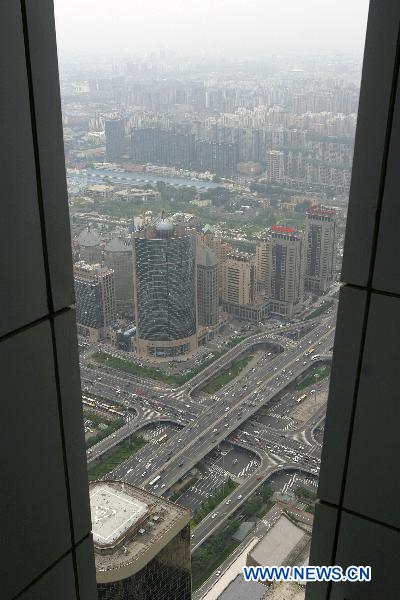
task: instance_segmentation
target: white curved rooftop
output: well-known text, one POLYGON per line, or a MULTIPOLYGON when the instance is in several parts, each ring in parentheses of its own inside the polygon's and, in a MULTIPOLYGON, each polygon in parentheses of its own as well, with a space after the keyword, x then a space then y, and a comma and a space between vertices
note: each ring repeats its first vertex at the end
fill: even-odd
POLYGON ((163 219, 157 223, 155 227, 157 231, 173 231, 174 227, 172 223, 167 219, 163 219))
POLYGON ((78 239, 79 245, 85 247, 90 247, 99 245, 100 241, 100 237, 96 230, 92 229, 85 229, 79 234, 78 239))

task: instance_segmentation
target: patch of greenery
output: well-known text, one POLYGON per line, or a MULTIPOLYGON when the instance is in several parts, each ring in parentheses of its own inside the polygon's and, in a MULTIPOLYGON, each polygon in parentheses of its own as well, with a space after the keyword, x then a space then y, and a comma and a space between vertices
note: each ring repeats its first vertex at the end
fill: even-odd
POLYGON ((83 413, 85 418, 93 422, 97 428, 103 422, 107 426, 96 434, 97 435, 91 437, 86 440, 86 447, 88 448, 94 445, 99 442, 106 437, 110 435, 122 427, 125 423, 124 419, 121 417, 112 420, 101 416, 92 411, 84 409, 83 413))
POLYGON ((231 348, 237 345, 247 337, 248 336, 239 336, 228 341, 226 345, 229 348, 231 348))
POLYGON ((104 352, 100 351, 93 354, 93 359, 100 363, 105 364, 109 367, 126 372, 130 374, 139 376, 164 382, 165 383, 175 385, 181 385, 202 371, 206 367, 218 358, 222 356, 223 352, 212 352, 213 356, 206 360, 186 374, 167 374, 160 370, 145 366, 141 366, 127 360, 121 359, 104 352))
POLYGON ((242 370, 246 367, 253 357, 251 354, 250 356, 246 356, 230 365, 229 370, 222 373, 207 383, 207 385, 202 389, 209 394, 213 394, 223 387, 229 382, 237 377, 242 370))
POLYGON ((333 299, 328 301, 326 301, 322 304, 306 317, 306 320, 312 319, 317 317, 326 312, 334 303, 333 299))
POLYGON ((89 481, 95 480, 106 475, 135 453, 147 443, 141 436, 131 436, 130 439, 126 440, 111 454, 103 461, 88 470, 88 475, 89 481))
POLYGON ((316 498, 316 494, 307 489, 307 488, 303 486, 299 486, 295 488, 294 492, 295 496, 301 500, 304 500, 310 502, 310 501, 314 502, 316 498))
POLYGON ((314 369, 303 379, 299 380, 296 384, 296 389, 300 391, 319 382, 320 381, 330 376, 331 368, 330 364, 325 364, 314 369))
POLYGON ((204 502, 200 506, 194 513, 191 522, 192 527, 196 527, 202 520, 220 504, 239 484, 235 482, 228 478, 227 482, 215 493, 204 502))
POLYGON ((260 517, 264 515, 270 508, 272 504, 270 500, 273 494, 272 488, 266 483, 258 488, 257 492, 244 502, 237 512, 245 515, 246 519, 249 519, 251 517, 260 517))
POLYGON ((232 536, 239 526, 238 520, 230 520, 221 531, 216 532, 208 538, 201 547, 192 554, 192 578, 193 592, 197 589, 207 580, 214 570, 220 566, 240 543, 232 540, 232 536))

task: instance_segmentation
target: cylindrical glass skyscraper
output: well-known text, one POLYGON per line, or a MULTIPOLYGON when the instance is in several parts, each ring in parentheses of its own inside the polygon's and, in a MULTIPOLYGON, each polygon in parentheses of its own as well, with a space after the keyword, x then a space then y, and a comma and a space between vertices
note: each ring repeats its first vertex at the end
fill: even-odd
POLYGON ((195 350, 197 346, 196 274, 196 241, 194 236, 182 227, 175 226, 167 220, 162 220, 154 226, 148 227, 143 231, 136 232, 133 237, 133 261, 136 325, 136 349, 138 354, 161 358, 168 358, 181 355, 195 350))

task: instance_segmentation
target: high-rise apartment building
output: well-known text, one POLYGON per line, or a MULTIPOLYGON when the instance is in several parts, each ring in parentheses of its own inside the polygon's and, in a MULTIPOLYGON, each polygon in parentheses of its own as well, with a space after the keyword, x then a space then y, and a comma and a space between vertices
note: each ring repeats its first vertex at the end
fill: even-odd
POLYGON ((213 232, 212 228, 210 226, 206 226, 203 230, 199 235, 200 243, 210 248, 214 255, 216 256, 218 264, 218 277, 219 293, 222 297, 222 267, 223 263, 227 260, 228 255, 230 255, 234 250, 232 246, 220 238, 217 238, 213 232))
POLYGON ((111 120, 106 120, 105 123, 106 151, 106 160, 112 162, 121 159, 125 152, 125 126, 124 119, 113 119, 111 120))
POLYGON ((190 511, 144 490, 126 483, 114 481, 96 481, 89 486, 90 500, 92 518, 98 600, 151 600, 191 600, 190 516, 190 511))
POLYGON ((197 247, 197 295, 198 317, 199 325, 210 327, 216 325, 219 317, 218 308, 219 291, 218 280, 218 262, 214 253, 208 248, 199 243, 197 247))
POLYGON ((79 255, 81 260, 89 264, 100 264, 102 259, 100 241, 100 237, 96 229, 90 228, 92 227, 88 227, 81 231, 78 237, 79 255))
POLYGON ((228 303, 244 305, 253 303, 255 294, 255 274, 254 263, 252 259, 248 254, 242 253, 238 253, 229 255, 222 268, 222 299, 224 303, 228 303))
POLYGON ((106 336, 106 329, 114 323, 116 315, 114 271, 100 265, 90 265, 81 261, 74 265, 74 278, 76 302, 76 315, 79 334, 89 337, 95 342, 106 336))
POLYGON ((138 163, 144 163, 148 162, 158 164, 180 166, 184 168, 190 168, 192 164, 194 156, 194 149, 195 139, 193 134, 186 134, 178 133, 172 130, 150 127, 146 128, 138 128, 131 131, 130 151, 132 160, 138 163))
POLYGON ((266 305, 256 293, 256 271, 254 258, 248 254, 239 252, 228 255, 227 259, 222 265, 222 300, 224 310, 236 318, 255 322, 259 322, 265 317, 266 311, 266 305))
POLYGON ((258 246, 256 255, 257 271, 257 280, 265 289, 265 294, 269 302, 269 309, 270 313, 290 318, 301 309, 304 295, 304 239, 303 234, 291 228, 273 226, 267 240, 258 246))
POLYGON ((133 290, 132 246, 131 241, 118 237, 111 240, 104 248, 104 265, 108 268, 114 271, 116 306, 118 312, 123 314, 132 315, 134 311, 133 290))
POLYGON ((239 161, 238 143, 221 143, 205 140, 196 140, 195 145, 195 150, 194 167, 200 171, 209 171, 218 175, 225 176, 230 176, 236 173, 236 168, 239 161))
POLYGON ((270 150, 267 154, 267 172, 269 181, 279 182, 283 181, 284 177, 284 153, 280 151, 274 150, 270 150))
POLYGON ((335 277, 336 255, 336 214, 335 210, 321 206, 316 206, 307 210, 306 215, 305 234, 307 250, 305 274, 305 290, 314 294, 321 294, 325 292, 333 282, 335 277))
POLYGON ((154 225, 133 234, 132 242, 133 254, 133 273, 136 327, 136 351, 140 355, 162 358, 177 356, 194 351, 197 346, 197 309, 196 286, 196 241, 195 234, 181 226, 175 226, 164 218, 154 225))

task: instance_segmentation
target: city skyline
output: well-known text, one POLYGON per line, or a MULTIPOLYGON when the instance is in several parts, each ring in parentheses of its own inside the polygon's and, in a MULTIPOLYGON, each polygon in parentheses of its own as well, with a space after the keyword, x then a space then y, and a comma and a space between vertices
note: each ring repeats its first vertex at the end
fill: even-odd
POLYGON ((115 58, 139 55, 151 60, 152 53, 161 53, 161 60, 174 55, 196 59, 231 60, 257 58, 281 53, 316 54, 351 54, 360 60, 364 43, 368 6, 368 0, 337 1, 331 0, 304 0, 300 3, 293 0, 254 0, 250 2, 221 0, 191 1, 174 0, 168 3, 158 0, 150 2, 121 0, 115 2, 88 0, 84 2, 56 0, 55 11, 59 61, 78 56, 82 62, 87 57, 102 59, 106 56, 115 58))

